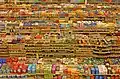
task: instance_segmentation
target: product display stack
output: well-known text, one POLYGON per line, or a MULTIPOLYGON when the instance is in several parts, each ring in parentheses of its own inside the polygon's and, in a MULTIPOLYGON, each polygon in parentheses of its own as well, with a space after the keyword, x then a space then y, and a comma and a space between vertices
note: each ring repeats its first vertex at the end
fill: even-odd
POLYGON ((120 79, 120 0, 0 0, 0 79, 120 79))

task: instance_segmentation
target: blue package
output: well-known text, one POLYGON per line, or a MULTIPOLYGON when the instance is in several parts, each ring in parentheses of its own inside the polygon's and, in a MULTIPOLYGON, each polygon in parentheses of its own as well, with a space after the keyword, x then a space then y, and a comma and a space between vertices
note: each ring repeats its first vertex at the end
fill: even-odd
POLYGON ((3 61, 4 63, 4 59, 1 59, 1 63, 4 64, 3 61))
POLYGON ((32 64, 29 64, 28 67, 28 73, 31 73, 32 71, 32 64))
POLYGON ((98 23, 94 22, 94 26, 98 25, 96 24, 98 23))
POLYGON ((63 28, 64 26, 64 24, 60 24, 60 28, 63 28))
POLYGON ((36 64, 32 64, 32 67, 33 69, 36 68, 36 64))
POLYGON ((2 59, 0 59, 0 63, 2 64, 2 59))
POLYGON ((104 76, 100 76, 99 79, 104 79, 104 76))
POLYGON ((95 68, 91 68, 91 74, 95 74, 95 68))
POLYGON ((2 63, 6 63, 6 59, 2 59, 2 63))
POLYGON ((32 73, 36 73, 36 69, 33 68, 32 71, 32 73))
POLYGON ((99 79, 99 76, 95 76, 95 79, 99 79))
POLYGON ((99 69, 97 68, 95 68, 95 74, 99 74, 99 69))
POLYGON ((92 21, 89 25, 89 26, 93 26, 93 22, 92 21))
POLYGON ((4 64, 4 59, 2 59, 2 63, 4 64))
POLYGON ((33 64, 32 67, 32 71, 31 69, 32 73, 36 73, 36 64, 33 64))
POLYGON ((23 38, 21 34, 19 34, 18 36, 17 34, 17 39, 22 39, 23 38))
POLYGON ((27 26, 31 26, 33 25, 29 22, 24 22, 24 24, 22 25, 27 26))

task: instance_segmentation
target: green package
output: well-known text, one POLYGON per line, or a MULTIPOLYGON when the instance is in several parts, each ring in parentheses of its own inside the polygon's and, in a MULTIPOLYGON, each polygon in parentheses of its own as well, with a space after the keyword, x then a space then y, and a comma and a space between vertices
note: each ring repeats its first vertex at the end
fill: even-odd
POLYGON ((86 1, 84 0, 78 0, 79 3, 84 3, 86 1))

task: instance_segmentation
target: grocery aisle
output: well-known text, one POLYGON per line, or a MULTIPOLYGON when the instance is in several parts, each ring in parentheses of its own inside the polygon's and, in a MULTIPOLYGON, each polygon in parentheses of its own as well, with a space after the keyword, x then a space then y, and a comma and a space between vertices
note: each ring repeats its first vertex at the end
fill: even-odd
POLYGON ((0 0, 0 79, 120 79, 120 0, 0 0))

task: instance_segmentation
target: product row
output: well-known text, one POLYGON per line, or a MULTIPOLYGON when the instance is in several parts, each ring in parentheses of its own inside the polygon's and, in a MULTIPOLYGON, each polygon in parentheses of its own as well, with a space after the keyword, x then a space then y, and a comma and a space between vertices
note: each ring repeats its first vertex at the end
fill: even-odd
MULTIPOLYGON (((110 77, 110 79, 119 79, 120 77, 120 69, 119 64, 120 59, 118 58, 110 58, 106 59, 88 58, 54 58, 56 59, 49 58, 31 59, 33 58, 28 59, 25 57, 18 57, 20 58, 14 57, 10 57, 12 58, 1 58, 0 61, 0 72, 1 76, 0 77, 1 79, 8 78, 13 79, 11 78, 16 78, 20 77, 22 79, 28 79, 30 75, 37 76, 37 77, 39 76, 44 77, 40 79, 107 79, 107 77, 110 77), (100 78, 101 77, 103 78, 100 78)), ((38 78, 34 78, 32 79, 36 79, 38 78)))
POLYGON ((103 3, 108 3, 106 4, 111 3, 119 3, 119 0, 91 0, 93 1, 89 0, 2 0, 0 1, 1 3, 8 2, 21 3, 26 3, 24 2, 29 3, 98 3, 102 2, 103 3))
POLYGON ((47 5, 38 5, 40 4, 29 5, 31 4, 27 5, 23 4, 25 5, 1 5, 0 8, 1 6, 0 14, 1 18, 5 17, 6 18, 11 17, 15 19, 19 19, 17 18, 21 17, 19 18, 23 17, 36 18, 40 17, 38 18, 46 18, 44 17, 49 18, 71 18, 71 17, 75 18, 96 17, 102 17, 107 18, 112 17, 116 18, 120 15, 118 14, 119 12, 119 7, 114 5, 109 6, 99 5, 87 5, 71 4, 59 4, 61 5, 56 4, 52 4, 45 6, 47 5), (55 10, 52 10, 53 9, 55 10))
POLYGON ((6 34, 1 35, 1 42, 0 49, 0 53, 5 54, 19 54, 17 55, 24 54, 28 54, 26 53, 33 54, 49 54, 53 55, 56 54, 60 55, 57 53, 66 54, 74 54, 72 55, 79 54, 81 55, 88 54, 88 56, 93 55, 101 55, 99 54, 106 56, 114 54, 117 56, 119 55, 120 47, 120 36, 114 36, 106 35, 108 36, 97 34, 89 35, 81 34, 75 35, 70 32, 71 33, 67 32, 69 33, 59 34, 47 34, 43 35, 36 33, 38 34, 30 35, 32 34, 24 35, 15 35, 14 33, 10 33, 10 35, 6 34))
MULTIPOLYGON (((21 22, 17 21, 13 22, 9 21, 11 22, 3 21, 1 21, 0 24, 0 29, 3 30, 9 30, 11 28, 12 30, 12 27, 14 31, 16 29, 20 29, 22 30, 24 28, 29 27, 27 28, 32 27, 34 30, 34 28, 38 28, 42 27, 41 28, 43 27, 43 29, 48 27, 49 28, 61 28, 59 29, 67 28, 65 29, 69 28, 78 29, 78 30, 87 28, 93 28, 95 31, 95 28, 113 28, 114 29, 117 25, 115 24, 119 24, 119 20, 118 19, 117 23, 110 22, 96 21, 90 21, 92 20, 86 21, 78 21, 80 20, 76 21, 70 20, 69 21, 60 19, 58 20, 52 20, 54 21, 50 20, 45 20, 47 21, 43 20, 35 20, 29 21, 31 20, 21 22), (96 27, 94 28, 93 27, 96 27), (8 29, 5 29, 6 28, 8 29)), ((100 29, 101 31, 105 29, 100 29)))
POLYGON ((59 33, 59 32, 40 33, 36 33, 28 34, 30 33, 22 34, 12 33, 14 32, 8 33, 1 33, 0 38, 1 36, 1 44, 3 41, 3 43, 5 42, 13 44, 16 44, 22 42, 20 43, 33 44, 74 44, 89 45, 105 45, 110 46, 115 44, 119 44, 120 37, 119 36, 119 31, 118 33, 110 34, 91 34, 93 35, 89 34, 84 34, 80 32, 75 33, 70 31, 66 32, 62 31, 62 32, 59 33), (31 43, 28 42, 31 41, 31 43), (12 42, 15 41, 17 42, 12 42))

